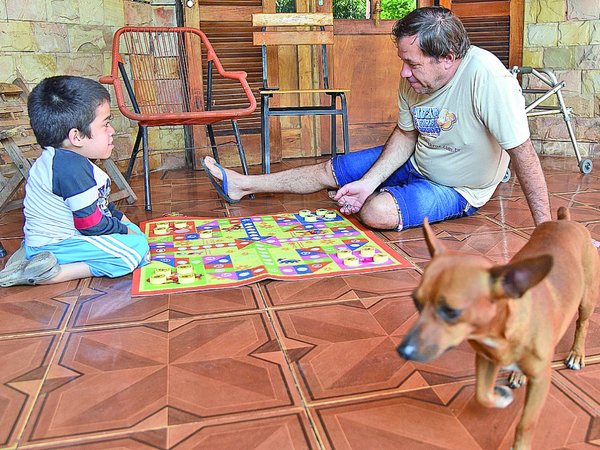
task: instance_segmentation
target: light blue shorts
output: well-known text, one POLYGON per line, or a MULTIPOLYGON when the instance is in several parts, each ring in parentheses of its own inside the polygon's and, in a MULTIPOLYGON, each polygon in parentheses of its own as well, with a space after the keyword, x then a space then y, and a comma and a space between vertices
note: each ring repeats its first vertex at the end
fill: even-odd
MULTIPOLYGON (((395 201, 401 221, 402 226, 397 230, 421 226, 426 216, 431 223, 474 214, 478 209, 470 205, 465 198, 452 188, 435 183, 427 179, 417 171, 409 160, 399 168, 379 187, 380 191, 390 192, 395 201)), ((339 187, 359 179, 368 171, 378 158, 382 151, 383 145, 343 155, 335 156, 332 160, 333 174, 339 187)))
POLYGON ((131 273, 135 268, 146 264, 149 253, 147 238, 134 223, 122 222, 129 228, 137 232, 133 234, 115 234, 95 236, 88 236, 78 235, 64 240, 58 243, 39 247, 32 247, 25 245, 26 257, 29 259, 36 254, 45 251, 53 253, 60 265, 79 262, 85 262, 90 268, 91 275, 96 277, 105 276, 113 278, 122 276, 131 273))

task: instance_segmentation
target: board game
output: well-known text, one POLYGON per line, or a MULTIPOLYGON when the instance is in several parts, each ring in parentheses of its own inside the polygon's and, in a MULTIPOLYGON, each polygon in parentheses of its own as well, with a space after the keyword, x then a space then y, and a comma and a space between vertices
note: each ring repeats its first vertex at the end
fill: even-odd
POLYGON ((143 222, 140 227, 148 237, 151 259, 149 264, 135 270, 133 276, 132 295, 147 295, 197 290, 234 287, 249 284, 265 279, 290 280, 303 278, 326 277, 395 269, 411 266, 407 261, 370 231, 336 211, 320 209, 315 211, 305 210, 296 213, 230 218, 201 218, 178 216, 166 217, 143 222))

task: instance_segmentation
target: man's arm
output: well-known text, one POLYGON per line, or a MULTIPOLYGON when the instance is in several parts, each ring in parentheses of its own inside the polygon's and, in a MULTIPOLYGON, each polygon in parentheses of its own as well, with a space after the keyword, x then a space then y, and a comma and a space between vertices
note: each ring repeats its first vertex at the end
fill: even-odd
POLYGON ((535 224, 538 225, 543 222, 551 220, 551 215, 547 187, 546 183, 539 159, 529 138, 524 143, 512 149, 508 150, 517 176, 528 203, 535 224))
POLYGON ((380 156, 370 169, 361 179, 341 187, 337 192, 334 198, 341 207, 341 213, 357 213, 363 205, 366 200, 375 190, 380 185, 396 170, 408 160, 414 151, 418 135, 418 131, 403 131, 397 125, 387 141, 380 156))

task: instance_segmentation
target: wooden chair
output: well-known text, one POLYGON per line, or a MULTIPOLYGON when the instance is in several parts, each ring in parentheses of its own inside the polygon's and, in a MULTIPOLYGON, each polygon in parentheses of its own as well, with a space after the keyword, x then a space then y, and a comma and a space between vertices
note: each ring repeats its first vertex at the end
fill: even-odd
MULTIPOLYGON (((24 83, 18 80, 13 84, 0 82, 0 156, 2 163, 0 174, 0 210, 5 211, 22 207, 22 195, 18 195, 22 184, 27 178, 33 161, 40 155, 41 149, 37 143, 29 122, 26 105, 28 92, 24 83)), ((109 200, 114 201, 126 198, 130 204, 136 201, 137 197, 118 169, 112 159, 102 161, 105 169, 119 190, 112 193, 109 200)))
POLYGON ((337 152, 336 133, 336 116, 342 116, 344 154, 349 152, 348 129, 348 120, 346 98, 347 89, 337 89, 330 87, 327 59, 327 45, 333 44, 333 32, 330 28, 333 24, 333 15, 329 13, 275 13, 273 14, 252 14, 253 26, 261 27, 261 32, 253 32, 253 44, 262 46, 262 69, 263 87, 260 91, 261 103, 261 135, 262 167, 263 173, 270 173, 269 117, 274 116, 331 115, 331 152, 334 156, 337 152), (281 45, 305 45, 320 46, 318 57, 322 83, 317 89, 290 89, 282 90, 269 84, 269 71, 267 63, 267 47, 281 45), (277 95, 289 96, 295 94, 315 94, 321 99, 322 95, 328 96, 330 102, 314 102, 319 104, 295 106, 270 106, 271 98, 277 95))
POLYGON ((100 78, 100 82, 113 85, 118 106, 123 115, 138 122, 138 131, 126 174, 126 179, 130 177, 141 144, 142 145, 145 195, 145 209, 151 211, 151 203, 147 127, 170 125, 206 125, 214 158, 218 160, 217 146, 212 125, 221 121, 230 120, 244 173, 248 174, 246 160, 237 123, 238 118, 250 115, 256 108, 256 100, 249 87, 245 71, 228 72, 224 70, 210 42, 202 31, 187 27, 123 27, 116 32, 113 38, 111 75, 100 78), (231 107, 225 99, 218 105, 213 96, 213 89, 217 85, 228 93, 228 99, 242 97, 242 101, 236 104, 247 102, 247 107, 231 107), (215 67, 220 78, 213 77, 215 67), (125 100, 126 90, 130 104, 125 100), (203 61, 206 70, 203 74, 203 61))

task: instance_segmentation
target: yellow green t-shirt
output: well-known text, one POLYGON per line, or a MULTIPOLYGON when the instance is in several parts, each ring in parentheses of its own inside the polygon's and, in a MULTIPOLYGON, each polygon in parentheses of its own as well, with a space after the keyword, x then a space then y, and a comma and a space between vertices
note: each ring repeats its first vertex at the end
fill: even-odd
POLYGON ((401 80, 398 95, 399 114, 398 127, 405 131, 417 130, 419 134, 415 150, 410 160, 419 172, 433 182, 452 187, 465 197, 469 204, 476 207, 483 206, 489 199, 506 172, 510 158, 505 150, 514 148, 524 143, 530 136, 523 95, 517 81, 496 57, 488 51, 472 46, 462 60, 459 67, 450 82, 432 94, 417 94, 405 79, 401 80))

